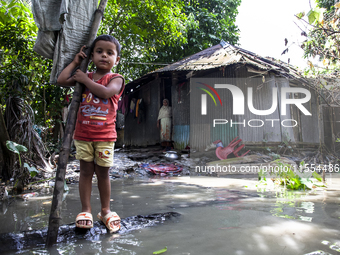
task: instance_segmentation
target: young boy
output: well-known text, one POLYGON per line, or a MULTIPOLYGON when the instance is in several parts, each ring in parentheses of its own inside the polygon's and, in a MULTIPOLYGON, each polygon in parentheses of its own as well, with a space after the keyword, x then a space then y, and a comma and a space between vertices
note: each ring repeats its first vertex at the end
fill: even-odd
POLYGON ((78 69, 72 74, 86 56, 83 50, 85 46, 83 46, 72 62, 62 71, 58 78, 57 82, 62 86, 74 86, 77 81, 85 85, 85 90, 82 95, 82 101, 78 113, 74 137, 76 149, 76 158, 80 160, 80 170, 79 189, 82 211, 76 218, 76 226, 80 228, 93 228, 93 218, 91 212, 91 206, 90 202, 92 186, 92 178, 95 172, 97 178, 101 204, 101 210, 97 216, 106 226, 111 233, 120 230, 120 217, 114 212, 110 212, 110 205, 111 185, 109 175, 109 168, 113 165, 114 143, 116 141, 117 135, 115 127, 116 113, 118 106, 118 101, 123 92, 125 84, 122 76, 111 72, 112 67, 117 65, 120 59, 120 51, 121 47, 118 41, 114 37, 107 35, 101 35, 95 39, 91 47, 91 59, 96 67, 96 71, 89 73, 85 73, 78 69))

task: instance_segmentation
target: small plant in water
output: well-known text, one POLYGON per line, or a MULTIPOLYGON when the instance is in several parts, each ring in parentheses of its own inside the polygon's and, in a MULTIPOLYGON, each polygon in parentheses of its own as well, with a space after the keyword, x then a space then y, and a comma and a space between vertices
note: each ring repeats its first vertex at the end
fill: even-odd
POLYGON ((259 179, 259 185, 275 186, 279 186, 283 185, 285 188, 293 190, 299 190, 312 189, 318 187, 325 187, 324 183, 322 181, 322 177, 318 173, 314 172, 303 172, 304 167, 305 163, 301 162, 298 169, 294 169, 288 164, 282 163, 281 159, 277 159, 273 162, 276 162, 278 171, 271 171, 271 172, 261 169, 258 175, 259 179))

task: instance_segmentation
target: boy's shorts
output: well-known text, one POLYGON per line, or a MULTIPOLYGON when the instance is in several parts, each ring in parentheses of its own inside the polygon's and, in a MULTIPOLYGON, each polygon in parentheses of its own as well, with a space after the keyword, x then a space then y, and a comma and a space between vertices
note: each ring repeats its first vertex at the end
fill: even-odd
POLYGON ((113 166, 114 144, 116 143, 112 141, 110 142, 90 142, 86 141, 74 140, 74 143, 76 147, 76 159, 81 160, 88 162, 92 162, 93 161, 98 165, 102 167, 109 167, 113 166))

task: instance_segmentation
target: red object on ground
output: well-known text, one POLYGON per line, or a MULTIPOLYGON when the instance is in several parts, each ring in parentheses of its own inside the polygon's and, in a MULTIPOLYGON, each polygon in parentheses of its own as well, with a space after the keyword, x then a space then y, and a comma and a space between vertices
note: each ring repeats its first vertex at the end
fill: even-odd
POLYGON ((245 146, 244 144, 235 149, 234 149, 242 140, 243 139, 235 140, 239 137, 238 136, 232 140, 227 147, 217 147, 216 150, 216 155, 219 159, 224 160, 222 159, 227 159, 228 155, 230 155, 232 152, 235 157, 243 157, 249 152, 249 150, 240 156, 238 154, 239 151, 245 146))
POLYGON ((145 169, 153 173, 154 174, 170 174, 168 173, 176 174, 180 173, 182 171, 182 167, 174 164, 150 164, 148 165, 144 165, 145 169))

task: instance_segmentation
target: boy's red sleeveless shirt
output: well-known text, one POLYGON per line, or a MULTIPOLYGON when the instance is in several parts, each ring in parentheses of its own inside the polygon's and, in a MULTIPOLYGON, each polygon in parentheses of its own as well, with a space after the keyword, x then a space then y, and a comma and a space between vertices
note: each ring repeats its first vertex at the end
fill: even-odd
MULTIPOLYGON (((116 141, 117 136, 116 127, 116 114, 118 107, 118 103, 119 99, 123 93, 125 85, 123 77, 119 74, 109 73, 104 76, 95 83, 97 83, 106 86, 112 79, 120 77, 123 79, 121 91, 118 95, 115 95, 108 99, 102 99, 97 97, 93 94, 86 88, 82 95, 82 97, 78 113, 75 130, 74 137, 75 140, 90 141, 96 142, 101 141, 116 141)), ((89 78, 92 79, 94 73, 88 73, 89 78)))

